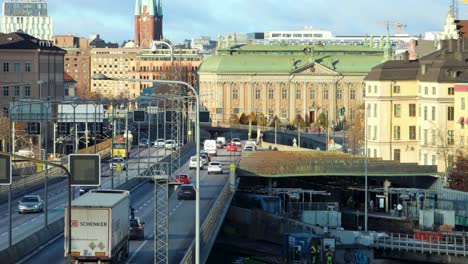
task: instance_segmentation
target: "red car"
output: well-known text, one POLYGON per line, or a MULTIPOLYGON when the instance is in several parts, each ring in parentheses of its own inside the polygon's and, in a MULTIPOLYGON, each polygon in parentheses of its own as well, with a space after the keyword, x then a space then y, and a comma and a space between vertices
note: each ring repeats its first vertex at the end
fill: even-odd
POLYGON ((190 184, 191 182, 191 177, 185 174, 179 174, 181 175, 176 175, 175 178, 175 182, 177 182, 183 184, 190 184))
POLYGON ((238 151, 238 149, 236 145, 232 143, 230 144, 228 144, 227 147, 227 151, 234 151, 234 152, 238 151))

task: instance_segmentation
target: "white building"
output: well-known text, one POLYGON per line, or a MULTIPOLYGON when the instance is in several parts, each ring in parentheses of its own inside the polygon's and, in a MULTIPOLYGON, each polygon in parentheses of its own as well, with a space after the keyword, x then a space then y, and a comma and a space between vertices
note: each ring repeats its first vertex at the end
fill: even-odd
POLYGON ((42 0, 4 0, 2 7, 2 13, 0 21, 1 32, 8 33, 16 32, 20 30, 39 39, 46 40, 52 40, 53 32, 53 19, 48 14, 47 3, 42 0))

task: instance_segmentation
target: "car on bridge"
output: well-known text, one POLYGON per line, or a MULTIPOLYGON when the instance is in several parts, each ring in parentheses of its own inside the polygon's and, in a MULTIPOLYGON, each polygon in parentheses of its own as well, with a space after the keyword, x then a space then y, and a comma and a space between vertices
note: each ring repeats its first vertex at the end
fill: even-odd
POLYGON ((244 147, 243 151, 255 151, 255 150, 254 146, 250 145, 248 145, 244 147))
POLYGON ((191 182, 191 177, 186 174, 180 174, 175 176, 175 182, 185 184, 190 184, 191 182))
POLYGON ((144 226, 145 222, 141 221, 139 217, 133 217, 131 218, 130 218, 129 237, 130 240, 144 240, 144 226))
POLYGON ((196 193, 195 186, 192 184, 184 184, 180 186, 178 192, 178 200, 185 200, 189 199, 190 200, 194 200, 196 195, 196 193))
POLYGON ((149 146, 149 142, 147 138, 142 138, 141 140, 140 138, 139 146, 142 147, 147 147, 149 146))
POLYGON ((240 147, 242 144, 241 140, 239 139, 241 138, 232 138, 231 143, 233 143, 237 146, 240 147))
POLYGON ((38 213, 43 212, 43 202, 40 196, 38 195, 26 195, 19 201, 18 208, 18 212, 19 214, 29 212, 33 212, 38 213))
POLYGON ((210 162, 207 169, 208 173, 208 174, 213 173, 223 173, 223 170, 221 162, 217 161, 214 161, 210 162))
POLYGON ((165 139, 159 138, 161 139, 157 139, 154 143, 154 147, 159 147, 157 148, 161 147, 165 147, 165 139))
POLYGON ((231 143, 229 144, 228 144, 226 148, 228 150, 226 151, 230 151, 237 152, 238 150, 238 148, 236 144, 235 143, 231 143))
MULTIPOLYGON (((189 169, 196 169, 197 167, 197 160, 196 156, 192 156, 190 159, 189 164, 189 169)), ((198 165, 199 168, 202 169, 203 169, 205 163, 204 162, 202 158, 200 156, 200 163, 198 165)))

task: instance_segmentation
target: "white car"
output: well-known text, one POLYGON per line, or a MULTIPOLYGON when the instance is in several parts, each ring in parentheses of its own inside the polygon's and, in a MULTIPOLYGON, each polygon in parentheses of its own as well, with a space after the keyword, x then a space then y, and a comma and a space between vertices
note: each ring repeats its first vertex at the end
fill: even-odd
POLYGON ((126 164, 124 159, 120 157, 116 157, 112 159, 110 163, 110 169, 113 170, 111 169, 116 169, 117 165, 120 165, 121 171, 126 170, 126 164))
POLYGON ((246 145, 243 150, 244 151, 255 151, 255 150, 254 146, 250 145, 246 145))
POLYGON ((213 161, 209 163, 208 168, 208 174, 213 173, 223 173, 223 171, 222 164, 218 161, 213 161))
POLYGON ((157 139, 154 143, 154 147, 165 147, 165 140, 163 139, 157 139))
POLYGON ((168 149, 173 149, 175 150, 178 146, 178 144, 173 140, 166 140, 165 143, 165 148, 168 149))
MULTIPOLYGON (((196 169, 197 167, 197 163, 196 158, 197 160, 196 156, 192 156, 190 159, 189 164, 189 169, 196 169)), ((204 165, 204 163, 202 159, 200 157, 199 164, 199 168, 202 169, 203 169, 204 165)))
POLYGON ((231 140, 231 144, 232 143, 239 147, 242 145, 240 138, 234 138, 231 140))

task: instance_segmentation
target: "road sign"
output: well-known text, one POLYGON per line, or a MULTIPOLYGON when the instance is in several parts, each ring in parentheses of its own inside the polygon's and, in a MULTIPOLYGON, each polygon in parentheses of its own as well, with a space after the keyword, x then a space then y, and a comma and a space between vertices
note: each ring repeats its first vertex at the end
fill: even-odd
POLYGON ((138 111, 138 110, 133 112, 133 118, 134 122, 141 122, 145 121, 145 111, 138 111))
POLYGON ((101 186, 101 173, 100 154, 69 154, 69 171, 71 175, 71 186, 101 186))
POLYGON ((1 155, 0 153, 0 185, 11 185, 12 181, 12 170, 11 163, 12 165, 11 158, 12 157, 5 155, 1 155))

